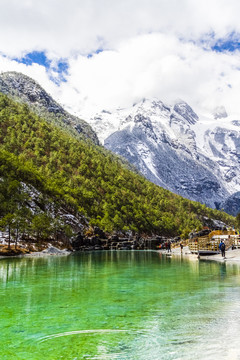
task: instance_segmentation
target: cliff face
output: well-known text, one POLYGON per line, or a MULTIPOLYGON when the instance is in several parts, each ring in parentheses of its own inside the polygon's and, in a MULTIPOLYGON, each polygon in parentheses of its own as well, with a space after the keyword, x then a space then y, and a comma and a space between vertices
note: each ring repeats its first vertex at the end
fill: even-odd
POLYGON ((69 128, 69 131, 73 132, 77 135, 83 136, 85 138, 92 140, 95 144, 99 144, 99 142, 96 134, 88 123, 69 113, 59 104, 35 81, 29 77, 20 73, 14 72, 6 72, 1 74, 0 75, 0 92, 1 92, 9 96, 14 100, 28 105, 34 112, 50 121, 54 122, 63 127, 69 128))
MULTIPOLYGON (((215 116, 211 119, 199 117, 188 104, 183 101, 176 102, 173 106, 167 106, 161 100, 144 100, 129 109, 122 109, 112 113, 105 111, 90 119, 90 123, 96 131, 106 147, 114 152, 123 156, 132 163, 151 181, 187 198, 203 203, 213 208, 223 209, 229 197, 240 190, 240 171, 239 167, 240 157, 240 121, 228 119, 227 114, 221 117, 215 116)), ((238 209, 227 206, 225 210, 234 215, 239 211, 240 207, 238 209)))

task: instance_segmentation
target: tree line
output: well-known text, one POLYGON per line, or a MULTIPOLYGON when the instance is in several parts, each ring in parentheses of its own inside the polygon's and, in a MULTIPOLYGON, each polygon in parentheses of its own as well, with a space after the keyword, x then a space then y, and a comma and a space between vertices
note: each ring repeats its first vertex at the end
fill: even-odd
POLYGON ((26 236, 33 236, 38 239, 52 237, 60 231, 71 237, 71 227, 67 227, 59 217, 60 209, 88 220, 89 225, 96 225, 108 232, 133 230, 133 232, 147 235, 156 234, 185 237, 193 229, 201 229, 205 217, 221 220, 229 225, 234 225, 236 219, 222 212, 211 209, 202 204, 185 199, 150 182, 136 172, 130 170, 129 165, 120 158, 100 146, 96 146, 90 141, 76 139, 72 134, 49 122, 30 111, 28 106, 19 104, 0 94, 0 206, 1 226, 9 231, 13 231, 17 240, 20 233, 26 236), (31 193, 38 193, 38 206, 34 205, 31 193))

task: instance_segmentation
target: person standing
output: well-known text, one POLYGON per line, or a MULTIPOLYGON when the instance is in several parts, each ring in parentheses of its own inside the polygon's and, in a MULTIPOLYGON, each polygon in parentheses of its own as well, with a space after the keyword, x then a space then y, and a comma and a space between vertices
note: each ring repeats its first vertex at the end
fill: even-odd
POLYGON ((181 241, 180 243, 181 253, 182 255, 183 249, 183 245, 181 241))
POLYGON ((171 242, 169 239, 167 242, 167 251, 168 253, 171 252, 171 242))
POLYGON ((219 249, 221 250, 222 257, 225 257, 225 245, 224 241, 221 241, 219 245, 219 249))

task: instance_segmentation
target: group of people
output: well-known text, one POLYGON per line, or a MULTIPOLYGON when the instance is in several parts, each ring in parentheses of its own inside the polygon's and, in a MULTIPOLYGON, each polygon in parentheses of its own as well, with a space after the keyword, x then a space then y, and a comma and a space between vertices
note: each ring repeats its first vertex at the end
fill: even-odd
MULTIPOLYGON (((171 241, 169 240, 167 241, 163 244, 163 245, 169 254, 171 251, 171 241)), ((181 252, 182 254, 183 249, 183 245, 181 241, 180 243, 181 252)))
MULTIPOLYGON (((168 253, 171 252, 171 242, 169 239, 165 244, 165 246, 167 250, 168 253)), ((181 252, 182 254, 183 249, 183 245, 181 241, 180 243, 181 252)))
POLYGON ((169 239, 165 244, 165 246, 167 250, 168 253, 171 252, 171 242, 169 239))

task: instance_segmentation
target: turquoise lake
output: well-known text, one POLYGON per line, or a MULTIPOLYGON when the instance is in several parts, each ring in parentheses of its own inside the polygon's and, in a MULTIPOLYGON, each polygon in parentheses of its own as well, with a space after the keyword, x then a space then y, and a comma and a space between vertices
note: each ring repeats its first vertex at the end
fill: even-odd
POLYGON ((115 360, 206 359, 240 359, 240 265, 202 261, 189 261, 185 259, 169 257, 158 252, 144 251, 111 251, 107 252, 83 253, 79 255, 60 257, 51 256, 43 258, 0 259, 0 299, 1 303, 0 322, 0 358, 8 360, 77 359, 115 360))

